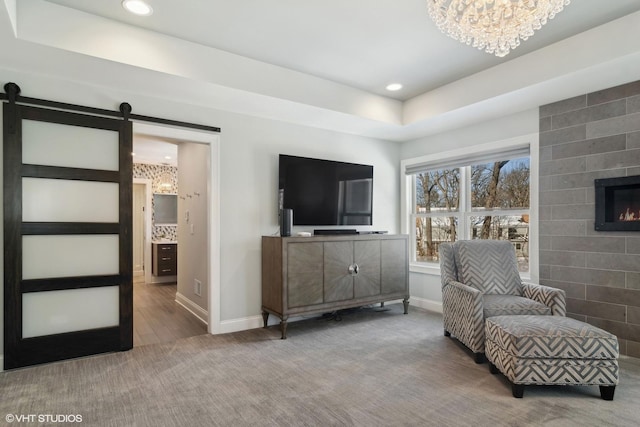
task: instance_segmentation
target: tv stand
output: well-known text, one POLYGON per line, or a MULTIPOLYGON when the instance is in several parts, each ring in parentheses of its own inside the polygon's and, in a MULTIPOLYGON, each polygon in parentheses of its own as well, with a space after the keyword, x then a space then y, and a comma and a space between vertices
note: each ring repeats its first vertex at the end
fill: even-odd
POLYGON ((357 235, 358 231, 355 229, 315 229, 314 231, 314 235, 357 235))
POLYGON ((262 237, 262 310, 265 328, 267 328, 269 313, 280 317, 281 338, 286 339, 288 317, 306 314, 317 314, 393 300, 402 299, 404 304, 404 313, 408 313, 409 293, 408 235, 397 235, 369 234, 365 235, 316 236, 312 237, 262 237))

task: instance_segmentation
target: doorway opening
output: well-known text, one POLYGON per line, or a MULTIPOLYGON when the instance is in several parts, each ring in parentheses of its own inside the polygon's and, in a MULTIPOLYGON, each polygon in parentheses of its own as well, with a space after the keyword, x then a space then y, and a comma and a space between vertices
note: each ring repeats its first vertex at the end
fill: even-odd
POLYGON ((219 267, 218 148, 219 136, 211 133, 134 122, 134 210, 133 216, 134 264, 134 346, 160 342, 170 342, 178 339, 210 332, 215 334, 219 327, 219 267), (136 140, 155 140, 175 146, 177 162, 172 158, 175 188, 168 188, 160 177, 167 174, 168 167, 155 168, 156 175, 143 176, 135 165, 139 154, 136 150, 136 140), (154 212, 155 200, 159 194, 174 195, 177 202, 177 219, 174 224, 158 224, 154 212), (158 269, 164 257, 153 258, 158 249, 171 249, 171 245, 175 250, 177 271, 161 274, 158 269))

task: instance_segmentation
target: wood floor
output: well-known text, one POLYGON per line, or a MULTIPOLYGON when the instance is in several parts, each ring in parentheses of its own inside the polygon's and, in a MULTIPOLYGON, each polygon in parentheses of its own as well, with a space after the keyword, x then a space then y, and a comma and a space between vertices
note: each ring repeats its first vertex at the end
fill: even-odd
POLYGON ((183 307, 174 301, 177 287, 175 283, 169 284, 150 284, 138 281, 134 281, 133 295, 134 299, 134 311, 133 315, 134 331, 134 346, 171 342, 179 339, 207 333, 206 325, 183 307))

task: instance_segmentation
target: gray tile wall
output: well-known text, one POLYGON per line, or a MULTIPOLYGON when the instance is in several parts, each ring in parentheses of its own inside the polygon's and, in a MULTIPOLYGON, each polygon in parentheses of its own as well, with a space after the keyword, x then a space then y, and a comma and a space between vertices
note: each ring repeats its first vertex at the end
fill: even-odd
POLYGON ((594 179, 636 175, 640 175, 640 81, 580 96, 540 107, 540 180, 539 184, 540 250, 540 283, 566 290, 568 315, 612 332, 618 336, 622 354, 640 358, 640 232, 598 232, 594 230, 595 207, 594 179))

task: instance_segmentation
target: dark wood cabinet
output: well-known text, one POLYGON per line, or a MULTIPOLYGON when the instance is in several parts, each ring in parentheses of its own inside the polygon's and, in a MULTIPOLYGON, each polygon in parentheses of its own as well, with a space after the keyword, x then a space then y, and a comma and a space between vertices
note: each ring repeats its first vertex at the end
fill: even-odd
POLYGON ((177 244, 173 243, 152 243, 152 274, 156 276, 168 276, 177 275, 177 244))
POLYGON ((262 308, 265 328, 270 313, 281 318, 282 339, 286 338, 287 319, 294 315, 321 313, 398 299, 403 299, 407 313, 409 295, 408 248, 408 235, 358 235, 351 236, 277 237, 263 236, 262 241, 262 308))

